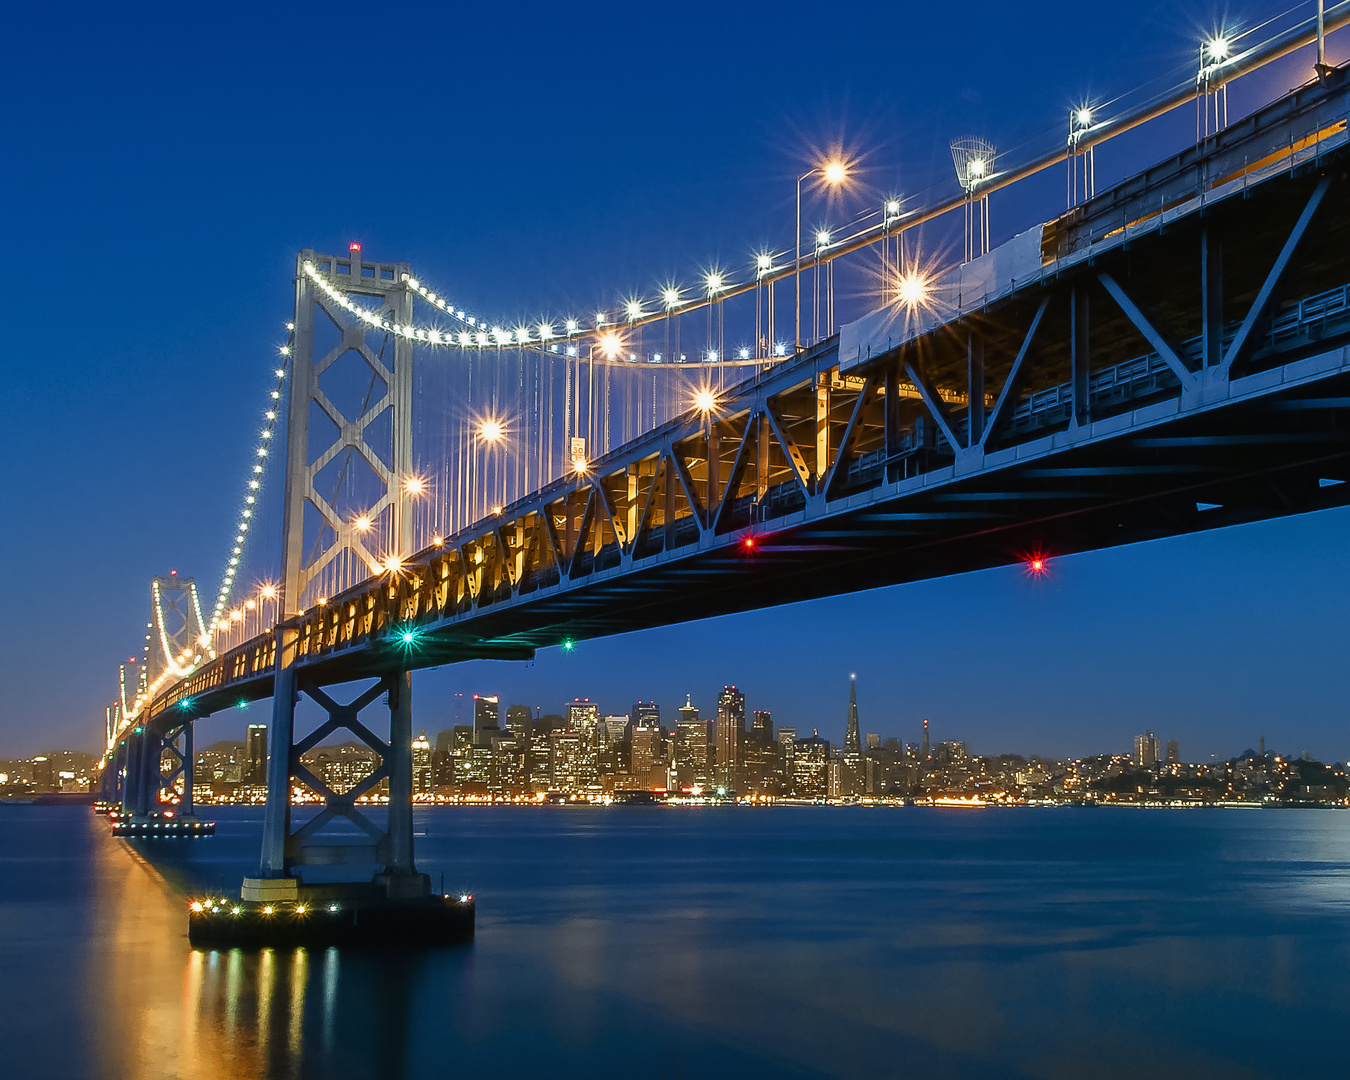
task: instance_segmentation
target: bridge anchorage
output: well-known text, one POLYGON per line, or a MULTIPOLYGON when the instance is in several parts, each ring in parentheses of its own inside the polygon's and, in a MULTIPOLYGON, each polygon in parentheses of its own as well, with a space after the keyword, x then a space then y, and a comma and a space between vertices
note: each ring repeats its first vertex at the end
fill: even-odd
MULTIPOLYGON (((756 300, 755 324, 796 269, 767 266, 745 287, 709 286, 704 296, 652 316, 635 300, 619 332, 603 319, 553 342, 542 331, 488 332, 421 285, 406 264, 306 251, 298 255, 289 383, 284 555, 278 619, 208 638, 110 719, 108 771, 132 805, 149 805, 157 786, 146 762, 190 722, 249 701, 273 699, 261 864, 235 898, 198 899, 189 927, 197 942, 258 942, 405 934, 447 940, 473 933, 473 898, 436 896, 413 862, 412 671, 471 658, 530 659, 536 650, 599 636, 1350 504, 1350 84, 1337 68, 1236 123, 1217 120, 1192 147, 1088 198, 944 273, 907 276, 883 307, 787 354, 761 343, 740 382, 681 393, 678 405, 628 434, 608 441, 611 415, 588 404, 590 388, 628 370, 647 380, 659 365, 575 347, 582 337, 640 344, 642 327, 696 307, 721 320, 733 296, 756 300), (564 422, 528 432, 512 494, 499 470, 439 496, 453 507, 419 536, 410 485, 414 353, 418 348, 563 363, 564 422), (310 772, 301 757, 335 732, 348 731, 380 756, 378 769, 347 791, 310 772), (365 512, 353 517, 326 495, 339 454, 360 457, 376 485, 365 512), (345 413, 324 390, 326 372, 341 362, 364 364, 371 390, 345 413), (323 803, 301 822, 290 796, 298 785, 323 803), (389 711, 386 739, 361 720, 382 698, 389 711), (384 783, 389 797, 383 822, 365 799, 384 783), (298 734, 297 707, 324 715, 307 734, 298 734), (419 323, 415 304, 432 305, 432 324, 419 323)), ((816 256, 815 265, 879 242, 1045 167, 1070 165, 1115 131, 1193 100, 1178 96, 1112 124, 1085 119, 1069 149, 1008 173, 989 165, 959 198, 872 225, 816 256)), ((1307 28, 1207 68, 1203 92, 1315 37, 1307 28)), ((1350 25, 1350 3, 1328 12, 1328 26, 1350 25)))

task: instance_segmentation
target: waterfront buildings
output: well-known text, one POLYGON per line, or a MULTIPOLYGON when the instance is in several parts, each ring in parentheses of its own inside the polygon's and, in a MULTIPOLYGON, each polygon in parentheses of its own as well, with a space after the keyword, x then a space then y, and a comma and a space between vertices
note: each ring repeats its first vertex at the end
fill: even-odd
MULTIPOLYGON (((930 723, 924 719, 918 745, 861 729, 855 680, 850 680, 843 746, 836 747, 816 729, 801 739, 795 726, 775 726, 769 710, 754 709, 746 729, 747 695, 730 683, 718 692, 716 721, 705 720, 688 694, 673 728, 664 727, 655 701, 636 702, 628 714, 603 714, 599 702, 578 696, 547 715, 520 704, 505 709, 506 727, 498 726, 500 699, 495 695, 474 696, 473 724, 456 724, 435 734, 420 731, 412 744, 413 789, 417 801, 591 800, 658 797, 849 802, 860 801, 920 801, 955 805, 1076 802, 1205 805, 1341 806, 1350 803, 1350 782, 1344 765, 1266 752, 1265 741, 1226 762, 1182 763, 1176 739, 1169 740, 1160 760, 1158 739, 1151 730, 1134 738, 1132 752, 1059 760, 1010 754, 976 756, 963 740, 930 741, 930 723)), ((260 803, 266 798, 266 727, 249 724, 244 742, 220 741, 196 752, 194 796, 199 803, 260 803)), ((50 792, 87 790, 97 776, 93 756, 53 752, 14 762, 0 761, 0 797, 29 797, 50 792)), ((387 798, 388 780, 369 780, 381 763, 375 749, 356 740, 312 747, 300 759, 305 768, 337 794, 356 792, 363 802, 387 798)), ((297 799, 314 798, 297 786, 297 799)), ((175 762, 165 756, 166 775, 175 762)))

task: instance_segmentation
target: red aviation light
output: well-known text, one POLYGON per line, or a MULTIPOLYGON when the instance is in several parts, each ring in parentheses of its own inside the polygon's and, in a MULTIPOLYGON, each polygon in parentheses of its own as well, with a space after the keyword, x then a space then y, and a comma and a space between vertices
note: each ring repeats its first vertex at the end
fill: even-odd
POLYGON ((349 251, 355 253, 361 252, 361 243, 354 241, 349 244, 349 251))
POLYGON ((1025 568, 1027 573, 1033 577, 1040 577, 1046 575, 1049 569, 1049 558, 1042 554, 1036 553, 1027 557, 1025 561, 1025 568))
POLYGON ((742 542, 742 547, 747 551, 752 551, 756 549, 757 542, 754 536, 746 536, 742 542))

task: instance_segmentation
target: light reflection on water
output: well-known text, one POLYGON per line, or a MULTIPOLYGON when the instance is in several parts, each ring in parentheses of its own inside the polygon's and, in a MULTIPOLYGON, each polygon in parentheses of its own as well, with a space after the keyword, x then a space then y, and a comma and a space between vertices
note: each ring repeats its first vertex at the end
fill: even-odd
POLYGON ((1350 1008, 1340 990, 1350 954, 1350 813, 1147 813, 1100 811, 733 810, 464 808, 418 812, 420 868, 479 896, 479 934, 474 946, 421 952, 192 950, 187 943, 183 890, 237 882, 257 856, 258 813, 221 812, 218 837, 176 847, 123 844, 80 810, 4 807, 0 813, 0 1017, 13 1076, 256 1078, 548 1075, 552 1077, 1039 1076, 1271 1076, 1339 1070, 1350 1008), (1148 1047, 1144 1060, 1122 1047, 1148 1047))

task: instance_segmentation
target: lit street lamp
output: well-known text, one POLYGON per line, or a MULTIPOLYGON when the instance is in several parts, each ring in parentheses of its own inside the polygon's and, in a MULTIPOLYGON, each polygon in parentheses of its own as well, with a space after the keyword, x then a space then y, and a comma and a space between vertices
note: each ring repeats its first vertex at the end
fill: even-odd
POLYGON ((795 264, 796 324, 795 334, 797 350, 801 349, 801 285, 800 281, 801 267, 801 202, 802 182, 818 172, 827 184, 833 187, 839 187, 847 178, 847 166, 843 162, 836 159, 829 162, 820 168, 811 170, 797 178, 796 197, 796 249, 795 264))

